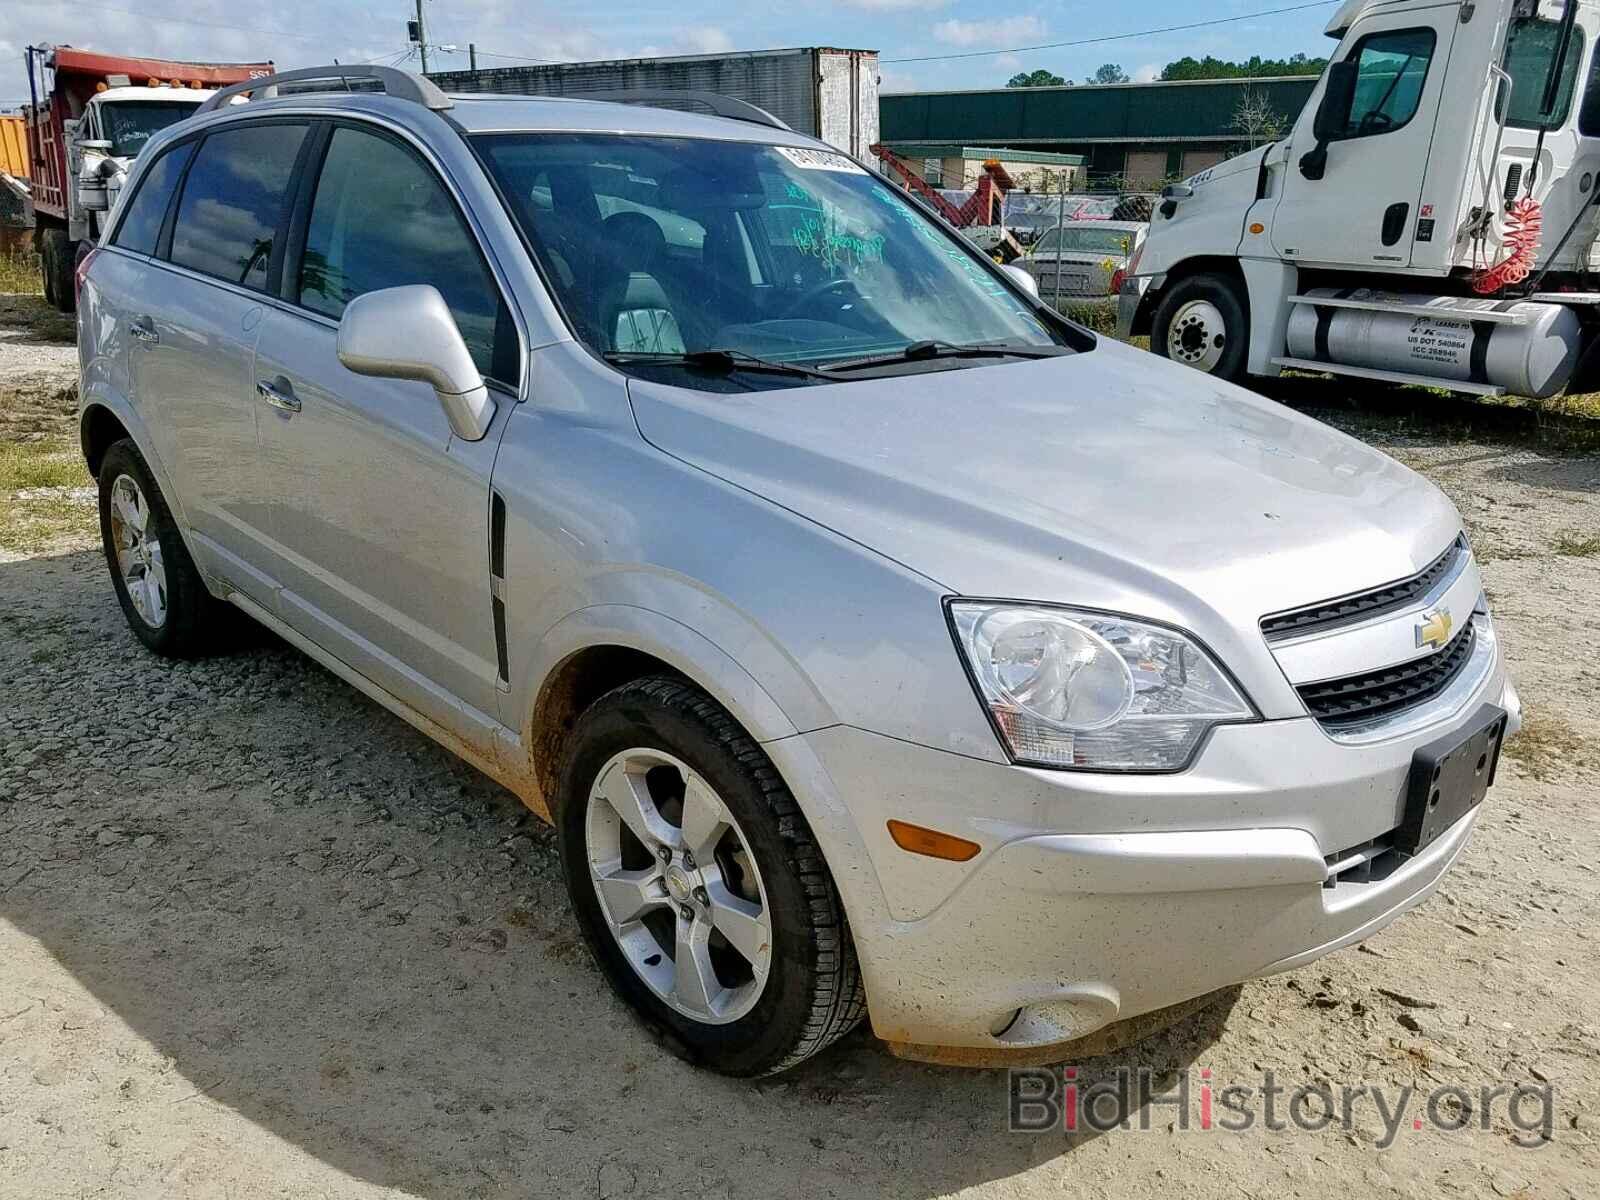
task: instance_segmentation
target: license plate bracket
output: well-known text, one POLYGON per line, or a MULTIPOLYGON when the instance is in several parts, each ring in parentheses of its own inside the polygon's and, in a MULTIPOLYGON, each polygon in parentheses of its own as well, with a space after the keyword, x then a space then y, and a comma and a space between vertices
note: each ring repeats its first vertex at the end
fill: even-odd
POLYGON ((1408 857, 1419 853, 1483 801, 1495 778, 1507 717, 1506 711, 1492 704, 1484 704, 1464 729, 1459 729, 1416 750, 1410 772, 1404 819, 1396 834, 1396 849, 1408 857))

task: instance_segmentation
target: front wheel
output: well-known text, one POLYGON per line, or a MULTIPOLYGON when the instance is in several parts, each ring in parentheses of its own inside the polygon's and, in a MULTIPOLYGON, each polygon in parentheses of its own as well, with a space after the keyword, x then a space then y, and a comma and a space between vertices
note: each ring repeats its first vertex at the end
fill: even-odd
POLYGON ((652 1031, 688 1060, 729 1075, 758 1076, 793 1067, 847 1033, 865 1015, 864 991, 839 897, 816 842, 797 804, 763 751, 716 702, 683 680, 656 676, 624 685, 601 698, 580 717, 568 740, 559 774, 556 807, 562 861, 577 918, 595 959, 612 986, 652 1031))
POLYGON ((1224 276, 1204 274, 1187 277, 1170 286, 1158 305, 1153 322, 1151 348, 1157 354, 1230 382, 1239 382, 1244 376, 1248 350, 1249 328, 1247 311, 1240 286, 1224 276))

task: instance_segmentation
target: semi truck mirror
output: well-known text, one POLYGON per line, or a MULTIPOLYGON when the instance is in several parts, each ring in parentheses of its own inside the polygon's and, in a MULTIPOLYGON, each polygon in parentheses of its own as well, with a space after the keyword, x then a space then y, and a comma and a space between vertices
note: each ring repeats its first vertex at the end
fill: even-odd
POLYGON ((1352 60, 1343 60, 1330 65, 1323 95, 1313 119, 1313 132, 1316 139, 1316 146, 1300 158, 1299 167, 1301 174, 1309 180, 1319 180, 1324 177, 1328 157, 1327 148, 1329 142, 1343 136, 1348 127, 1359 75, 1359 64, 1352 60))

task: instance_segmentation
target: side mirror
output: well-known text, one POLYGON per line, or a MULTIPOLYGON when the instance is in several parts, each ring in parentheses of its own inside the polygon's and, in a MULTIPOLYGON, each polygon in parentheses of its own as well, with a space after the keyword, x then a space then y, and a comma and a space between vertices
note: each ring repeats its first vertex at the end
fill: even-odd
POLYGON ((1039 298, 1039 293, 1037 281, 1032 274, 1025 269, 1012 264, 1005 264, 1001 269, 1020 287, 1035 299, 1039 298))
POLYGON ((352 372, 367 376, 417 380, 432 385, 454 434, 466 441, 478 441, 486 435, 497 408, 439 291, 430 285, 407 285, 363 294, 348 303, 338 328, 337 351, 341 363, 352 372))
POLYGON ((1313 132, 1319 143, 1331 141, 1342 135, 1347 128, 1354 102, 1359 73, 1359 64, 1352 60, 1342 60, 1329 65, 1327 84, 1313 120, 1313 132))
POLYGON ((1319 181, 1325 175, 1328 143, 1343 135, 1348 126, 1359 77, 1359 63, 1353 60, 1343 60, 1330 64, 1322 98, 1313 118, 1312 129, 1317 144, 1299 160, 1299 168, 1304 178, 1319 181))

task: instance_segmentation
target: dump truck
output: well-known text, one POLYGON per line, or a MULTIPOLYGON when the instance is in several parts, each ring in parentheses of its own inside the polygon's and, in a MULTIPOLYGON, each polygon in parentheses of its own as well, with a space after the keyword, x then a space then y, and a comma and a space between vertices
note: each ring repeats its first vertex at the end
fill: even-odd
POLYGON ((217 88, 272 73, 273 63, 194 63, 96 53, 68 47, 31 46, 24 51, 31 98, 24 112, 35 224, 34 236, 47 300, 63 311, 72 311, 75 301, 73 274, 77 260, 94 244, 118 195, 129 164, 152 134, 191 114, 217 88))
POLYGON ((1345 0, 1324 30, 1339 46, 1289 135, 1164 189, 1147 240, 1126 274, 1119 296, 1119 330, 1125 335, 1148 333, 1155 353, 1237 382, 1299 370, 1487 395, 1506 393, 1540 398, 1600 387, 1600 70, 1600 0, 1345 0))

